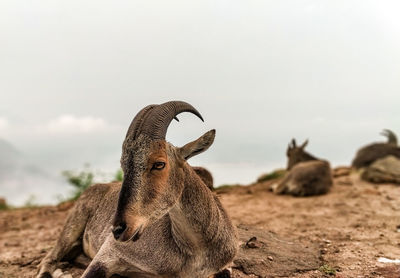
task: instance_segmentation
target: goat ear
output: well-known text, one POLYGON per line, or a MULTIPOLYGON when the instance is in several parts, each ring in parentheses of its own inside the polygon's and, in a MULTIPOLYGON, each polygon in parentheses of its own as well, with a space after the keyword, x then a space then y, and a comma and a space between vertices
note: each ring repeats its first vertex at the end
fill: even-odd
POLYGON ((305 141, 300 147, 302 149, 303 149, 307 146, 308 142, 308 139, 306 140, 305 141))
POLYGON ((291 142, 292 146, 292 148, 296 148, 296 140, 293 138, 291 142))
POLYGON ((207 132, 197 139, 189 143, 178 149, 178 154, 179 152, 180 156, 186 160, 190 158, 207 150, 212 144, 214 140, 216 131, 214 129, 207 132))

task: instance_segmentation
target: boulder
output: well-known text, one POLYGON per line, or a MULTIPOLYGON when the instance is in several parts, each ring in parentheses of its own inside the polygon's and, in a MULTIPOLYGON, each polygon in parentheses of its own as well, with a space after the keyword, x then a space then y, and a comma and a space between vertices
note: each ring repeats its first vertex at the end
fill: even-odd
POLYGON ((394 156, 390 155, 377 160, 365 169, 361 176, 361 178, 367 181, 375 183, 395 183, 400 184, 400 159, 394 156))

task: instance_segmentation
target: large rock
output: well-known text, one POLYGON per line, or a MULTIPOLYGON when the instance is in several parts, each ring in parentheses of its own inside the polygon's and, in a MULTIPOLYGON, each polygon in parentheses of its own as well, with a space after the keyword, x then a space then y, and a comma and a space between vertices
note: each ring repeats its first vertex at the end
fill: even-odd
POLYGON ((313 270, 318 269, 320 265, 320 252, 318 247, 315 243, 306 242, 306 243, 283 238, 271 232, 256 228, 239 226, 238 230, 240 242, 240 247, 239 252, 234 261, 234 273, 241 272, 251 276, 250 277, 272 277, 289 277, 298 272, 313 270))
POLYGON ((396 183, 400 184, 400 159, 394 156, 390 155, 376 161, 368 167, 366 168, 361 177, 365 180, 370 182, 379 183, 396 183))

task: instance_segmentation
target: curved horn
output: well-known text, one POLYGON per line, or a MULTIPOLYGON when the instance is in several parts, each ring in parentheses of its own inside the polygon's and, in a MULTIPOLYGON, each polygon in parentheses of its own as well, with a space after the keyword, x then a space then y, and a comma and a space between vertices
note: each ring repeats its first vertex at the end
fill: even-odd
POLYGON ((386 136, 388 138, 388 142, 386 143, 391 144, 397 145, 397 138, 395 134, 395 133, 388 129, 383 129, 383 132, 382 130, 381 135, 386 136))
POLYGON ((179 114, 183 112, 189 112, 194 114, 198 117, 203 121, 204 121, 200 113, 191 105, 185 102, 181 101, 171 101, 156 106, 148 112, 142 120, 142 124, 140 129, 135 132, 145 133, 154 139, 165 139, 166 133, 169 125, 174 118, 179 114))
POLYGON ((137 137, 138 133, 138 131, 142 125, 146 117, 145 117, 153 108, 157 106, 158 105, 152 104, 154 105, 148 105, 138 112, 132 121, 128 129, 126 136, 126 138, 129 136, 133 138, 131 139, 135 139, 137 137))
POLYGON ((292 144, 292 148, 296 148, 296 141, 293 137, 291 143, 292 144))

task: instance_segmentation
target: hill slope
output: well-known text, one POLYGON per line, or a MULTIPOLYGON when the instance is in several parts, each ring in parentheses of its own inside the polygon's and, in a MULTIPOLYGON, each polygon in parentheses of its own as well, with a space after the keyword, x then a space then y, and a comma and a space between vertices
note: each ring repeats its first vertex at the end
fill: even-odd
MULTIPOLYGON (((236 259, 233 277, 277 277, 316 278, 329 277, 328 272, 336 271, 336 277, 351 277, 392 278, 399 277, 400 270, 398 266, 378 262, 379 257, 394 259, 400 259, 399 236, 395 227, 400 224, 400 192, 396 185, 373 185, 360 180, 356 173, 348 177, 336 178, 333 188, 329 194, 317 197, 299 198, 288 196, 277 196, 268 191, 271 182, 260 183, 244 187, 225 188, 218 193, 223 204, 237 226, 247 229, 240 228, 242 250, 246 240, 255 235, 265 248, 252 254, 262 254, 252 257, 249 253, 243 258, 236 259), (316 261, 310 261, 313 257, 313 247, 317 249, 318 257, 316 261), (305 260, 310 262, 302 268, 298 264, 305 260)), ((37 265, 54 244, 62 228, 67 212, 66 207, 43 207, 41 208, 0 211, 0 277, 34 277, 37 265)), ((76 265, 64 264, 63 268, 71 273, 77 278, 84 271, 76 265)))

